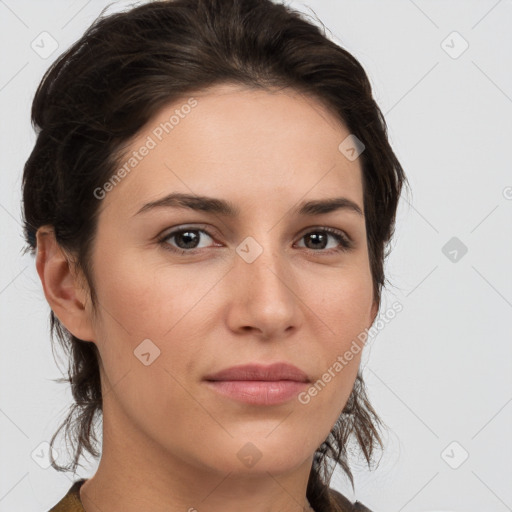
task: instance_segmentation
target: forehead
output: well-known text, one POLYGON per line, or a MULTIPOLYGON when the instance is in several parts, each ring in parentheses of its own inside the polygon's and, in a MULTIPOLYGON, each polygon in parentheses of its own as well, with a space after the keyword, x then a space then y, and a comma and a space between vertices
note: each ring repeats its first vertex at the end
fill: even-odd
POLYGON ((124 168, 123 177, 106 196, 104 203, 119 203, 115 206, 133 214, 144 200, 153 200, 172 191, 219 196, 236 193, 235 200, 246 201, 264 197, 278 200, 285 196, 300 198, 310 191, 316 195, 332 195, 336 190, 361 203, 362 186, 359 158, 351 162, 339 149, 339 145, 350 133, 337 116, 317 100, 293 90, 258 90, 229 84, 223 84, 185 97, 161 108, 131 142, 117 169, 124 168))

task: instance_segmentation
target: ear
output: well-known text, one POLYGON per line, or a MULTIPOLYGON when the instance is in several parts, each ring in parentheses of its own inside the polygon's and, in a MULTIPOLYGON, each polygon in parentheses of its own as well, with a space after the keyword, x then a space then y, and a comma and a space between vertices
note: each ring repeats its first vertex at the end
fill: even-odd
POLYGON ((51 225, 39 227, 36 234, 37 246, 36 265, 37 271, 41 280, 45 296, 53 312, 68 331, 78 338, 84 341, 94 341, 95 337, 93 329, 91 307, 87 307, 88 299, 88 290, 84 289, 84 280, 79 278, 70 260, 56 240, 54 231, 51 225))

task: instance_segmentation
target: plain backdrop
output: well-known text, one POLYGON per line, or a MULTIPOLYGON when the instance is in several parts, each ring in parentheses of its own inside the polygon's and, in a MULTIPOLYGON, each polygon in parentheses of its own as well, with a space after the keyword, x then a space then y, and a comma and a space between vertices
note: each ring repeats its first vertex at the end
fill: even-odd
MULTIPOLYGON (((389 128, 389 137, 411 183, 412 195, 401 200, 392 252, 385 266, 391 285, 383 294, 382 313, 398 300, 404 309, 378 331, 365 348, 362 363, 371 403, 389 427, 384 436, 386 447, 371 472, 360 457, 354 460, 355 494, 339 471, 330 484, 351 499, 357 499, 376 512, 504 512, 512 510, 512 175, 511 171, 512 143, 512 1, 311 0, 286 2, 325 24, 327 35, 353 53, 366 70, 389 128)), ((45 466, 47 443, 73 401, 67 385, 53 382, 67 365, 54 362, 49 339, 48 308, 31 255, 21 256, 20 193, 22 169, 36 139, 30 124, 31 99, 43 74, 56 57, 78 39, 109 2, 101 0, 77 1, 28 1, 0 0, 0 149, 1 161, 0 212, 1 254, 0 277, 0 512, 47 510, 65 494, 74 478, 93 475, 97 463, 83 459, 84 468, 76 476, 59 473, 45 466), (45 31, 58 45, 49 56, 32 49, 45 31)), ((124 10, 135 3, 118 1, 107 11, 124 10)))

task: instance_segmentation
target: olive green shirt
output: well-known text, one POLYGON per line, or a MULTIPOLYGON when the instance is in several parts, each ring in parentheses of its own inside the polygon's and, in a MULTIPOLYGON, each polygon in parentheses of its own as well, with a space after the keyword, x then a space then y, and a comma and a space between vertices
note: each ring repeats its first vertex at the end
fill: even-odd
POLYGON ((75 481, 66 494, 49 512, 85 512, 81 502, 80 497, 79 491, 81 486, 87 479, 80 479, 82 480, 75 481))

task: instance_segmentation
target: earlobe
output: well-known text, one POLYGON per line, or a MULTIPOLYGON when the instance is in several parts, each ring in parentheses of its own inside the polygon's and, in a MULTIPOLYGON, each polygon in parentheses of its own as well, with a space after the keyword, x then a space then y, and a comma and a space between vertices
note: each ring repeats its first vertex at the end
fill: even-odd
POLYGON ((56 241, 55 234, 52 226, 41 226, 37 231, 36 236, 37 243, 36 268, 40 278, 46 299, 54 313, 67 330, 82 341, 94 341, 94 335, 89 308, 86 308, 86 294, 74 269, 65 252, 56 241))

